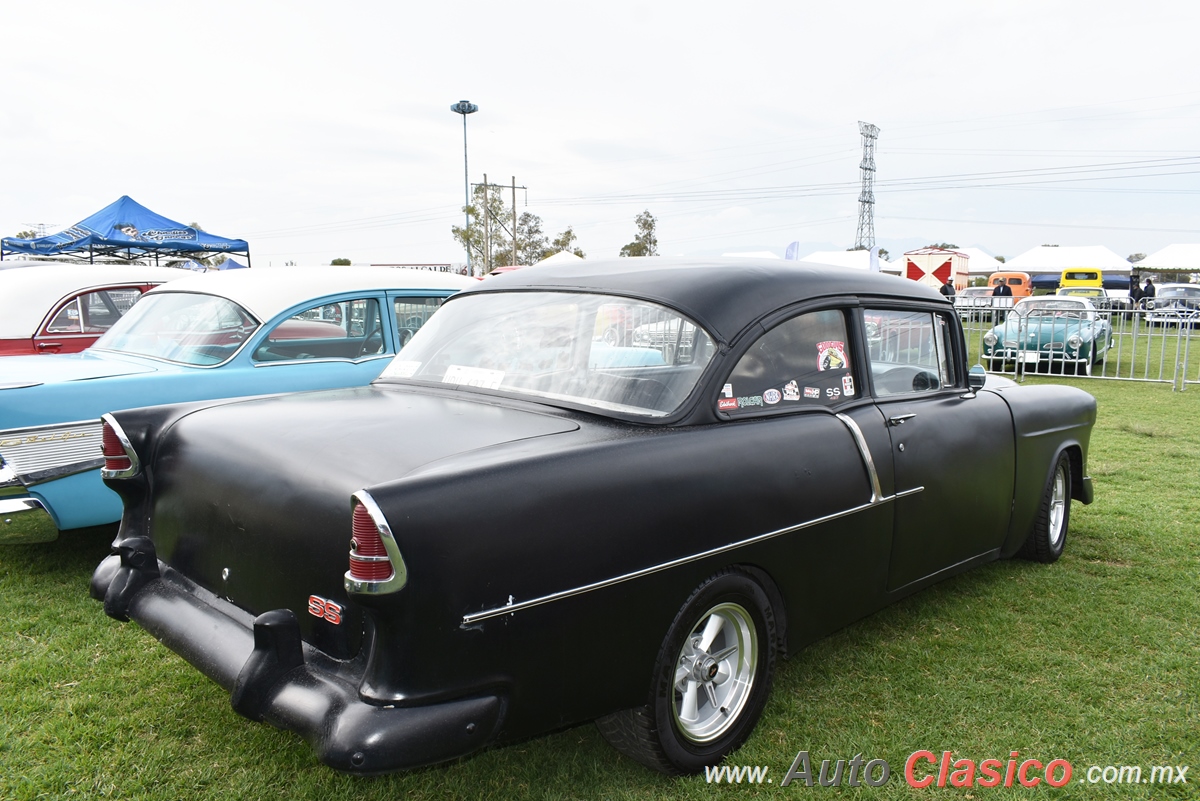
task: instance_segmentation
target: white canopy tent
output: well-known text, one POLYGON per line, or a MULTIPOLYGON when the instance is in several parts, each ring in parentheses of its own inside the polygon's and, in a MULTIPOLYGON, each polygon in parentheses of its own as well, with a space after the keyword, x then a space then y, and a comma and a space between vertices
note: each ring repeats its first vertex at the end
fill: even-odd
POLYGON ((1001 269, 1036 274, 1060 274, 1064 270, 1072 268, 1094 268, 1109 274, 1130 274, 1132 267, 1130 263, 1105 246, 1068 246, 1064 247, 1043 245, 1022 253, 1004 263, 1001 269))
POLYGON ((1200 273, 1200 244, 1172 244, 1150 255, 1135 265, 1135 269, 1141 273, 1154 272, 1193 272, 1200 273))

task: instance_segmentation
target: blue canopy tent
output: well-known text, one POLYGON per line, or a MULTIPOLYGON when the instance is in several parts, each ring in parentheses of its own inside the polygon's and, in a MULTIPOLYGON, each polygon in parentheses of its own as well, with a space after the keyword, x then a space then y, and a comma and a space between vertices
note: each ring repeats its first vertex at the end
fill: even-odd
POLYGON ((222 253, 244 255, 249 263, 249 246, 245 240, 220 237, 160 216, 125 195, 119 200, 63 231, 34 239, 0 238, 0 260, 10 254, 68 257, 94 262, 97 257, 131 262, 152 256, 156 265, 161 259, 186 258, 222 253))
POLYGON ((249 265, 239 263, 230 257, 216 267, 218 270, 241 269, 245 268, 249 265))

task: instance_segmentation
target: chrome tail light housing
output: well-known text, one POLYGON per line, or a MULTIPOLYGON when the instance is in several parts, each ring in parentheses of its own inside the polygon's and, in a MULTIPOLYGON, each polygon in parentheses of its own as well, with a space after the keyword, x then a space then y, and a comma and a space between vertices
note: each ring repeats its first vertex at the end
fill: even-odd
POLYGON ((387 520, 373 498, 364 490, 352 494, 352 520, 351 548, 349 554, 349 570, 345 573, 344 584, 348 594, 385 594, 395 592, 403 588, 407 582, 407 569, 387 520))
POLYGON ((141 471, 140 461, 127 435, 111 414, 104 414, 102 418, 102 454, 105 462, 101 470, 101 478, 106 479, 127 479, 137 476, 141 471))

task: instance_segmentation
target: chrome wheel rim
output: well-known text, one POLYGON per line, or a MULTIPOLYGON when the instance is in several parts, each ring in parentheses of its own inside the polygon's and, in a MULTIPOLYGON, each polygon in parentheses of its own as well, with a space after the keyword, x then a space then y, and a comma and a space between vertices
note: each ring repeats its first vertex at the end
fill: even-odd
POLYGON ((703 616, 685 640, 675 665, 672 711, 676 725, 684 737, 695 743, 707 743, 720 737, 733 726, 749 698, 758 665, 758 639, 757 630, 749 613, 744 607, 734 603, 724 603, 714 607, 703 616))
POLYGON ((1054 477, 1050 502, 1049 517, 1049 538, 1052 548, 1057 549, 1063 537, 1063 526, 1066 508, 1068 501, 1066 493, 1066 477, 1064 467, 1060 465, 1057 469, 1054 477))

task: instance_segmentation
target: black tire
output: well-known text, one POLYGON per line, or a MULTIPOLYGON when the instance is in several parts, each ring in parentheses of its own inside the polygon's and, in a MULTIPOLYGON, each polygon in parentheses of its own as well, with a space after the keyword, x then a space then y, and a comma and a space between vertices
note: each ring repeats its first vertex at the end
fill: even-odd
POLYGON ((754 729, 769 696, 777 652, 777 636, 774 612, 765 589, 747 573, 732 567, 709 578, 692 593, 671 624, 655 662, 648 704, 609 715, 596 721, 600 732, 618 751, 647 766, 669 775, 693 774, 718 763, 744 743, 754 729), (709 625, 716 626, 712 634, 706 630, 709 625))
POLYGON ((1052 563, 1060 557, 1064 549, 1069 525, 1071 498, 1071 469, 1069 457, 1064 453, 1059 456, 1054 470, 1044 491, 1033 529, 1017 555, 1021 558, 1044 563, 1052 563))

